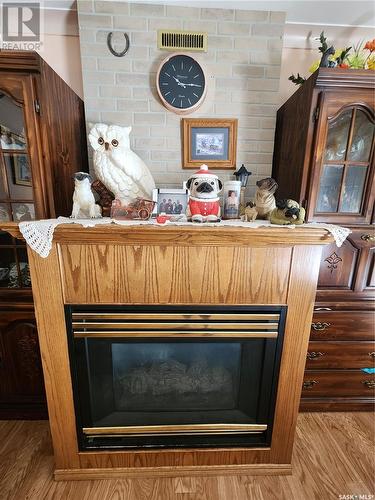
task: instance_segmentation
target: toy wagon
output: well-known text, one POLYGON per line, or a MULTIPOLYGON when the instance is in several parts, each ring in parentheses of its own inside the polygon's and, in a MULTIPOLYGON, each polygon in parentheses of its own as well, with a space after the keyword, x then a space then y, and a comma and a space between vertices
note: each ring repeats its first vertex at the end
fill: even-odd
POLYGON ((128 220, 147 220, 150 218, 154 208, 155 202, 151 200, 149 200, 142 198, 137 198, 133 200, 133 201, 126 205, 122 204, 121 200, 117 199, 113 200, 111 210, 111 218, 117 219, 128 220))

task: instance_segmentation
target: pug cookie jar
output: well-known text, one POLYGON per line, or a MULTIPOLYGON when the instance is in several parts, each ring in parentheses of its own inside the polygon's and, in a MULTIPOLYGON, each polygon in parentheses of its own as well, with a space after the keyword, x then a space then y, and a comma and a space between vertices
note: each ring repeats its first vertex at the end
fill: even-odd
POLYGON ((192 175, 187 182, 187 187, 189 191, 189 197, 186 216, 194 222, 215 222, 220 221, 221 213, 219 198, 219 194, 223 187, 222 183, 215 174, 209 171, 207 165, 202 165, 199 170, 192 175))

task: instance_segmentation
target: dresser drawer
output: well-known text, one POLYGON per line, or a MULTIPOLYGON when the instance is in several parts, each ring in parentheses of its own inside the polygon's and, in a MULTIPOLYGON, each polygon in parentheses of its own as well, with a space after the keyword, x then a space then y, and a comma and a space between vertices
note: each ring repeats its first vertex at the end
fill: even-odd
POLYGON ((310 341, 307 354, 306 369, 349 368, 360 368, 373 367, 375 364, 375 342, 364 342, 366 341, 354 342, 349 341, 343 342, 334 342, 328 341, 324 342, 310 341))
POLYGON ((375 340, 374 327, 375 315, 374 311, 339 311, 315 311, 313 315, 310 340, 375 340))
POLYGON ((355 396, 374 397, 375 393, 375 374, 371 375, 364 373, 359 370, 305 370, 302 392, 302 398, 322 396, 329 397, 350 397, 355 396))

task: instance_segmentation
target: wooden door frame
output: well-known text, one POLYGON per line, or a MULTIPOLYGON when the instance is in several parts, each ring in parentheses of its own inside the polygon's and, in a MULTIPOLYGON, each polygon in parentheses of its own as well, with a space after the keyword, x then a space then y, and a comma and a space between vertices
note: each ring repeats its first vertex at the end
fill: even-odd
POLYGON ((36 91, 38 75, 34 75, 27 73, 0 72, 1 78, 0 89, 7 95, 17 104, 22 106, 27 144, 27 153, 31 169, 34 200, 35 218, 44 218, 49 214, 54 213, 53 207, 52 194, 51 176, 48 176, 45 167, 43 149, 40 130, 40 117, 35 110, 35 102, 37 102, 37 95, 36 91), (15 95, 14 89, 18 87, 21 94, 15 95), (14 81, 13 87, 9 84, 14 81))
POLYGON ((309 201, 307 209, 307 220, 310 221, 350 224, 370 224, 373 204, 375 199, 375 179, 371 183, 371 178, 373 178, 375 146, 374 139, 371 149, 368 170, 366 176, 365 193, 363 197, 363 201, 361 214, 355 214, 351 215, 346 213, 338 214, 332 213, 316 214, 315 209, 319 188, 319 182, 322 172, 324 164, 323 154, 325 149, 328 131, 328 122, 333 116, 337 116, 347 108, 362 107, 374 115, 374 110, 372 110, 369 104, 362 100, 357 100, 355 93, 349 90, 345 91, 342 100, 348 100, 348 102, 341 105, 332 116, 328 115, 327 109, 330 101, 330 97, 334 96, 337 90, 332 91, 322 91, 319 96, 318 105, 320 110, 314 133, 315 137, 313 148, 314 153, 311 160, 310 176, 307 189, 308 193, 307 198, 309 201))

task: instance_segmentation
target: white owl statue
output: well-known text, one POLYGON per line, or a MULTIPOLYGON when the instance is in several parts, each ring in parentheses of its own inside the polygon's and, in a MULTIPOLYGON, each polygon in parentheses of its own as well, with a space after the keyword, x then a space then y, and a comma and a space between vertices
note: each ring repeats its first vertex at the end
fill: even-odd
POLYGON ((93 125, 90 131, 89 136, 90 143, 94 151, 93 160, 96 177, 112 192, 115 197, 122 200, 125 205, 138 197, 152 199, 152 192, 155 187, 153 178, 147 166, 137 154, 130 149, 130 144, 129 135, 131 131, 131 127, 126 127, 98 123, 93 125))

